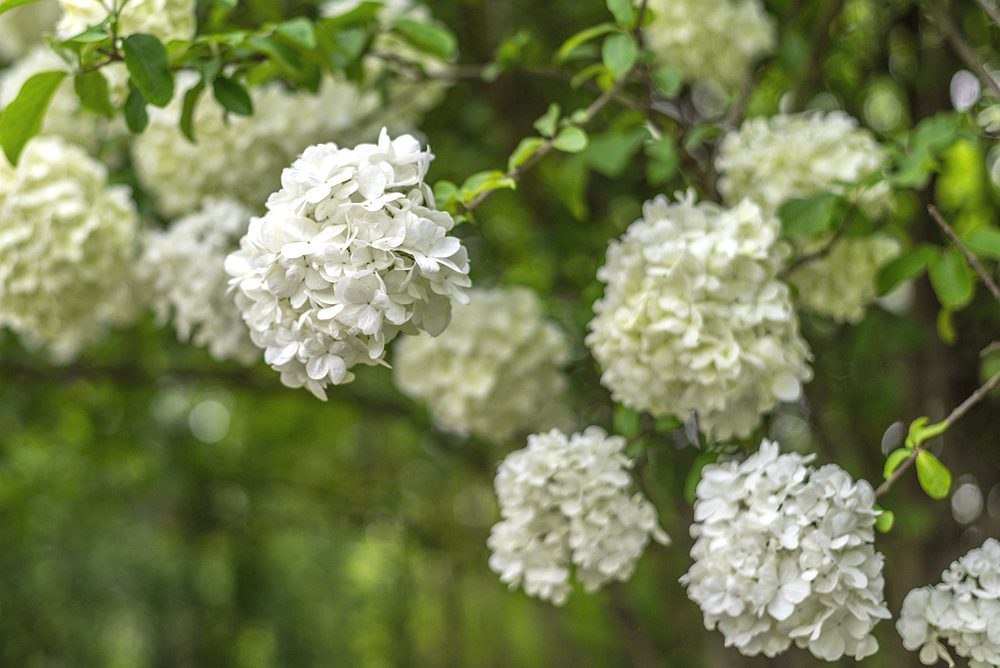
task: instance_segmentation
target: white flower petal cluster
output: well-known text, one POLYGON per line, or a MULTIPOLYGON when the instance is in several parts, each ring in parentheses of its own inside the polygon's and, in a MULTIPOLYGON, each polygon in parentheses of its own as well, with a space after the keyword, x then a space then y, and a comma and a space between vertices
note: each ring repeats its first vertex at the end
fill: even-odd
POLYGON ((587 592, 593 592, 612 580, 627 581, 650 539, 669 545, 668 535, 659 526, 655 509, 641 493, 629 494, 631 461, 624 455, 625 439, 593 426, 569 437, 557 430, 528 436, 527 447, 509 454, 499 467, 495 486, 503 519, 493 527, 488 542, 492 554, 488 564, 511 589, 521 586, 526 593, 561 606, 571 593, 570 569, 587 592))
POLYGON ((568 361, 570 344, 567 337, 555 324, 545 319, 541 300, 530 290, 522 287, 470 291, 470 304, 454 308, 451 325, 437 338, 426 334, 402 339, 397 344, 394 359, 395 384, 407 395, 426 404, 441 428, 463 434, 473 433, 488 440, 504 442, 518 432, 546 429, 564 423, 564 414, 559 400, 565 388, 566 379, 561 367, 568 361))
POLYGON ((30 50, 41 43, 43 36, 54 28, 59 17, 59 6, 55 0, 45 0, 16 8, 0 15, 0 60, 12 61, 21 58, 30 50))
POLYGON ((776 278, 782 260, 776 246, 780 225, 748 200, 729 210, 712 203, 696 203, 690 192, 671 205, 663 195, 644 204, 644 217, 632 224, 621 239, 610 243, 606 263, 596 275, 606 286, 604 297, 596 302, 587 343, 603 370, 602 383, 612 391, 613 398, 639 411, 684 417, 697 410, 701 427, 718 439, 748 436, 763 415, 780 401, 793 401, 801 394, 801 383, 811 378, 808 347, 801 337, 788 287, 776 278))
POLYGON ((759 59, 773 51, 776 43, 776 32, 773 20, 768 16, 759 0, 715 0, 708 2, 697 0, 650 0, 648 7, 654 18, 645 31, 647 41, 660 62, 678 67, 686 79, 711 83, 728 90, 738 89, 759 59))
POLYGON ((120 11, 118 22, 118 35, 125 36, 136 33, 152 34, 164 43, 174 40, 192 39, 195 31, 195 0, 58 0, 63 13, 57 25, 56 34, 59 39, 69 39, 104 21, 109 15, 109 10, 120 11))
POLYGON ((264 359, 281 374, 282 383, 290 387, 305 387, 324 400, 326 385, 349 382, 353 365, 384 363, 385 345, 401 332, 440 334, 450 321, 453 302, 466 303, 469 265, 466 249, 449 232, 455 224, 450 214, 434 209, 433 195, 423 180, 433 155, 409 134, 391 139, 383 129, 377 144, 361 144, 350 150, 330 143, 309 147, 281 176, 282 188, 268 199, 266 215, 252 219, 238 251, 227 257, 226 268, 253 341, 264 350, 264 359))
POLYGON ((936 665, 941 659, 951 666, 955 664, 943 642, 947 642, 958 655, 968 659, 970 668, 987 668, 1000 666, 1000 541, 990 537, 981 547, 974 549, 953 563, 942 573, 942 582, 935 585, 915 589, 906 595, 896 627, 902 637, 904 647, 912 651, 918 651, 921 662, 926 665, 936 665))
POLYGON ((57 359, 69 359, 107 324, 119 322, 131 315, 130 303, 131 270, 137 226, 137 216, 127 187, 108 186, 106 169, 79 148, 56 137, 37 137, 27 144, 16 168, 0 156, 0 323, 9 326, 31 344, 46 345, 57 359))
POLYGON ((138 270, 143 283, 148 287, 151 304, 161 321, 171 320, 180 339, 208 349, 213 358, 220 360, 230 359, 249 365, 259 359, 260 351, 252 342, 234 298, 228 287, 228 278, 224 266, 227 255, 238 247, 239 240, 246 232, 252 213, 240 203, 227 199, 208 199, 200 210, 173 223, 165 230, 151 230, 144 235, 142 256, 138 270))
POLYGON ((706 629, 719 628, 727 646, 735 646, 742 654, 776 656, 794 643, 822 660, 833 661, 845 655, 860 659, 875 652, 879 646, 871 631, 878 621, 891 616, 884 602, 883 557, 874 551, 875 493, 867 481, 855 481, 840 467, 830 464, 817 469, 808 465, 812 457, 780 453, 778 444, 764 440, 759 451, 741 463, 731 462, 706 466, 696 491, 695 522, 691 529, 693 565, 681 579, 691 599, 702 608, 706 629))

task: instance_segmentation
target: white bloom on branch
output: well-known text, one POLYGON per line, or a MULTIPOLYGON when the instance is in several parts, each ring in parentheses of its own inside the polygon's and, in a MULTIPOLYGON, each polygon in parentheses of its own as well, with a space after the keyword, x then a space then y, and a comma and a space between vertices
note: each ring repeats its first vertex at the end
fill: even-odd
POLYGON ((860 659, 877 651, 878 644, 871 632, 879 620, 890 616, 884 601, 883 557, 874 551, 875 495, 867 481, 854 481, 842 468, 831 464, 816 469, 808 465, 812 458, 792 453, 780 454, 778 444, 764 440, 759 451, 740 463, 735 461, 706 466, 697 488, 691 536, 696 540, 691 552, 694 563, 680 581, 687 587, 688 596, 702 608, 706 629, 719 628, 727 646, 735 646, 742 654, 776 656, 794 643, 822 660, 833 661, 845 655, 860 659))
POLYGON ((571 569, 586 591, 593 592, 612 580, 627 581, 650 539, 665 545, 670 541, 659 525, 653 505, 640 493, 629 494, 632 485, 629 470, 634 463, 624 455, 625 438, 607 435, 602 429, 593 426, 569 437, 557 430, 529 436, 527 446, 507 456, 500 466, 495 482, 502 520, 492 528, 488 543, 492 552, 489 565, 511 589, 521 586, 527 594, 562 605, 571 593, 570 577, 571 569))
POLYGON ((637 410, 683 417, 696 410, 703 430, 720 439, 748 436, 763 415, 781 401, 793 401, 801 395, 801 383, 810 379, 809 352, 798 331, 798 323, 787 286, 775 277, 782 261, 777 251, 778 223, 748 200, 729 210, 712 203, 696 203, 690 192, 671 205, 663 195, 644 204, 644 217, 632 224, 621 239, 610 243, 606 263, 596 275, 606 286, 604 297, 596 302, 587 343, 603 370, 602 383, 612 391, 613 398, 637 410))
POLYGON ((264 350, 264 357, 288 387, 305 387, 322 399, 327 385, 349 382, 354 375, 348 370, 355 365, 384 363, 385 345, 402 332, 440 334, 449 323, 453 303, 467 303, 465 288, 469 287, 467 252, 458 239, 449 234, 455 223, 448 213, 436 210, 430 189, 423 180, 433 155, 411 136, 405 134, 392 140, 384 130, 377 144, 361 144, 351 149, 325 144, 309 147, 281 176, 282 188, 268 199, 266 215, 252 220, 238 251, 227 257, 226 268, 253 341, 264 350))
POLYGON ((651 49, 663 64, 676 66, 686 79, 709 82, 728 90, 737 90, 750 74, 755 62, 773 51, 776 43, 776 33, 773 20, 768 16, 759 0, 713 0, 709 3, 698 0, 650 0, 648 7, 653 16, 652 22, 646 27, 645 35, 651 49))
POLYGON ((1000 541, 990 538, 980 547, 972 550, 951 565, 942 573, 942 583, 912 590, 905 598, 896 626, 906 649, 919 652, 920 661, 926 665, 934 665, 943 660, 951 667, 955 664, 944 643, 948 643, 959 656, 968 659, 970 668, 987 668, 1000 666, 1000 541))
POLYGON ((104 21, 109 15, 109 11, 118 13, 117 34, 122 37, 137 33, 145 33, 153 35, 163 42, 192 39, 196 25, 195 0, 59 0, 62 13, 56 32, 58 39, 69 39, 104 21))
POLYGON ((246 364, 254 363, 260 357, 260 350, 253 344, 228 285, 228 278, 224 266, 226 256, 238 247, 240 238, 245 234, 252 213, 242 205, 231 200, 207 200, 202 209, 171 224, 168 229, 151 231, 144 234, 143 252, 138 271, 151 296, 150 302, 162 322, 171 320, 179 338, 207 348, 216 360, 230 359, 246 364))
POLYGON ((472 433, 495 442, 505 441, 518 432, 551 428, 566 421, 560 400, 567 381, 561 368, 569 359, 568 337, 553 323, 544 318, 543 303, 526 287, 470 291, 470 304, 455 308, 450 326, 439 336, 422 335, 401 339, 396 346, 394 364, 396 385, 407 395, 426 404, 440 428, 464 434, 472 433))
POLYGON ((0 156, 0 321, 21 335, 29 344, 46 346, 58 360, 70 359, 107 324, 122 322, 134 313, 130 305, 131 270, 138 219, 127 187, 107 185, 107 168, 87 156, 82 149, 56 137, 38 137, 27 143, 16 168, 0 156))
POLYGON ((24 56, 33 48, 42 44, 42 37, 54 28, 59 15, 59 8, 56 0, 44 0, 10 10, 0 15, 0 60, 15 60, 24 56))

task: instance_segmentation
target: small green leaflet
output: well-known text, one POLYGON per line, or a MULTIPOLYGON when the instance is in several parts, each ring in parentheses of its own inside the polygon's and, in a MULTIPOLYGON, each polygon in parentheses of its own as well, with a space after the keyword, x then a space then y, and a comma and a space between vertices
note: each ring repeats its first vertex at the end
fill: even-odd
POLYGON ((0 116, 0 145, 11 164, 16 164, 25 145, 40 131, 47 108, 55 92, 68 74, 64 71, 52 71, 35 74, 26 81, 17 96, 6 108, 0 116))
POLYGON ((918 479, 922 488, 931 498, 939 500, 947 497, 951 487, 951 475, 947 468, 932 454, 924 449, 917 453, 916 464, 918 479))
POLYGON ((0 4, 0 14, 1 14, 21 6, 31 4, 41 0, 3 0, 0 4))

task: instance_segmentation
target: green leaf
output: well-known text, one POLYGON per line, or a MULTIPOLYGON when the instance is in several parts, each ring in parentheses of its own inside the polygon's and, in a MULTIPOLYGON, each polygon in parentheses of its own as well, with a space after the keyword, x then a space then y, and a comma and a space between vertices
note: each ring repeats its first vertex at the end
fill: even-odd
POLYGON ((703 470, 706 466, 715 462, 718 456, 714 453, 702 452, 695 459, 685 481, 684 492, 684 496, 688 503, 694 503, 696 497, 697 487, 701 479, 703 470))
POLYGON ((605 39, 602 45, 602 61, 616 80, 621 79, 629 73, 636 61, 638 54, 638 48, 631 35, 623 34, 614 34, 605 39))
POLYGON ((253 104, 248 92, 243 86, 233 80, 226 77, 217 77, 213 83, 213 94, 217 101, 228 111, 238 115, 248 116, 253 113, 253 104))
POLYGON ((442 210, 446 210, 453 213, 457 210, 457 205, 460 201, 461 197, 459 189, 455 183, 446 180, 442 180, 435 183, 433 187, 434 198, 438 208, 442 210))
POLYGON ((140 133, 145 129, 148 124, 148 116, 146 108, 146 101, 140 91, 133 85, 131 85, 123 110, 127 126, 134 135, 140 133))
POLYGON ((110 87, 104 75, 98 70, 92 70, 74 76, 74 88, 83 108, 106 117, 113 117, 115 109, 110 97, 110 87))
POLYGON ((940 340, 947 345, 953 345, 957 340, 957 332, 954 325, 953 316, 953 312, 946 308, 942 308, 939 312, 936 321, 936 327, 940 340))
POLYGON ((41 0, 3 0, 0 4, 0 15, 8 11, 16 8, 20 6, 31 4, 41 0))
POLYGON ((560 62, 567 60, 579 47, 588 42, 607 33, 616 31, 617 27, 611 23, 602 23, 587 28, 573 35, 562 44, 557 55, 557 60, 560 62))
POLYGON ((880 513, 876 516, 875 529, 881 533, 888 533, 892 529, 895 520, 895 516, 893 512, 876 506, 876 510, 880 513))
POLYGON ((128 36, 123 43, 125 63, 133 81, 147 102, 158 107, 165 107, 172 99, 174 88, 174 79, 170 67, 167 51, 161 42, 152 35, 139 33, 128 36))
POLYGON ((948 496, 951 486, 951 475, 948 469, 932 454, 926 450, 920 450, 916 458, 916 466, 918 479, 922 488, 931 498, 940 500, 948 496))
POLYGON ((679 93, 683 80, 682 72, 676 67, 671 65, 667 65, 657 68, 652 75, 653 82, 659 92, 668 97, 674 97, 679 93))
POLYGON ((501 189, 516 189, 516 183, 513 179, 507 178, 506 175, 498 170, 492 170, 475 174, 469 177, 461 187, 461 196, 466 203, 477 196, 485 192, 501 189))
POLYGON ((533 127, 544 137, 552 137, 555 133, 561 112, 560 106, 556 103, 552 103, 544 114, 534 122, 533 127))
POLYGON ((794 238, 815 238, 828 231, 833 225, 835 213, 841 200, 839 196, 826 192, 801 199, 790 199, 783 203, 779 210, 779 216, 782 222, 783 235, 794 238))
POLYGON ((52 71, 35 74, 24 83, 15 99, 5 108, 0 118, 0 145, 12 165, 16 164, 25 145, 40 131, 48 105, 59 86, 68 74, 64 71, 52 71))
POLYGON ((554 141, 554 147, 559 150, 568 153, 577 153, 583 151, 588 146, 588 137, 585 131, 577 126, 570 125, 563 128, 556 137, 554 141))
POLYGON ((266 37, 252 36, 246 40, 246 45, 261 53, 265 54, 277 67, 294 76, 298 75, 303 70, 303 59, 294 49, 279 41, 266 37))
POLYGON ((692 128, 685 138, 684 143, 685 150, 692 150, 703 144, 706 140, 714 136, 721 134, 721 128, 717 125, 713 123, 703 123, 692 128))
POLYGON ((192 143, 196 142, 193 125, 194 114, 199 98, 205 88, 205 84, 203 80, 197 84, 186 92, 183 99, 182 112, 180 117, 179 126, 185 137, 192 143))
POLYGON ((928 425, 929 419, 925 415, 916 419, 911 423, 905 443, 906 448, 912 449, 920 446, 927 441, 939 435, 948 429, 950 425, 946 420, 928 425))
POLYGON ((649 131, 643 126, 629 130, 610 130, 599 135, 591 137, 586 152, 587 161, 590 168, 609 178, 618 178, 630 164, 635 154, 649 137, 649 131))
POLYGON ((307 19, 303 17, 299 17, 284 22, 278 25, 276 29, 276 33, 291 42, 305 49, 310 50, 316 47, 317 43, 315 31, 312 23, 307 19))
POLYGON ((607 6, 609 10, 615 18, 617 23, 628 30, 634 26, 636 18, 636 14, 632 4, 632 0, 607 0, 607 6))
POLYGON ((955 249, 950 249, 931 261, 929 267, 929 278, 941 305, 951 310, 959 310, 970 302, 974 293, 974 287, 973 276, 960 252, 955 249))
POLYGON ((439 57, 443 59, 449 59, 454 55, 457 49, 457 41, 454 35, 446 28, 438 24, 432 24, 406 18, 393 21, 392 30, 408 43, 422 51, 439 57))
POLYGON ((508 171, 513 171, 525 163, 540 150, 545 143, 544 139, 537 137, 529 137, 522 140, 511 155, 508 161, 508 171))
POLYGON ((657 186, 665 184, 676 175, 680 159, 680 155, 674 138, 669 135, 664 135, 659 139, 648 143, 644 149, 648 160, 646 176, 650 185, 657 186))
POLYGON ((59 43, 66 46, 75 45, 90 44, 100 42, 110 37, 108 26, 111 20, 110 16, 99 24, 90 27, 78 34, 59 43))
POLYGON ((897 470, 902 463, 912 455, 912 451, 905 448, 899 448, 890 453, 886 460, 883 471, 883 478, 888 479, 897 470))
POLYGON ((324 18, 317 24, 321 32, 330 32, 335 31, 345 26, 364 24, 373 21, 384 7, 383 2, 367 1, 360 3, 342 14, 324 18))
POLYGON ((968 249, 978 256, 996 260, 1000 260, 1000 229, 993 227, 981 227, 969 233, 963 240, 964 243, 968 249))
POLYGON ((613 418, 613 431, 620 435, 630 438, 636 435, 640 432, 641 424, 641 415, 636 411, 622 405, 616 405, 614 409, 613 418))
POLYGON ((904 252, 881 268, 877 280, 878 295, 884 295, 902 283, 915 278, 924 272, 928 264, 939 253, 936 248, 927 244, 922 244, 904 252))

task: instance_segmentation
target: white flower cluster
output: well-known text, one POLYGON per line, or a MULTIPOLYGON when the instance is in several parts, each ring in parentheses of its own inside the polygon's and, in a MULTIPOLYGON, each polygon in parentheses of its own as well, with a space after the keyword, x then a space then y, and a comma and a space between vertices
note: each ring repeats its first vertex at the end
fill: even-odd
POLYGON ((127 188, 107 186, 107 169, 86 155, 82 149, 53 137, 38 137, 27 143, 16 168, 0 158, 0 322, 18 332, 28 343, 47 345, 56 358, 69 359, 106 324, 120 321, 131 315, 128 305, 137 217, 127 188))
POLYGON ((41 43, 42 37, 53 29, 59 16, 59 8, 56 0, 43 0, 8 11, 0 15, 0 60, 15 60, 23 56, 31 49, 41 43))
POLYGON ((404 393, 428 405, 437 424, 445 429, 463 434, 473 433, 488 440, 504 442, 518 432, 551 428, 564 422, 559 400, 566 385, 566 378, 560 367, 568 361, 569 341, 556 325, 544 318, 542 302, 526 287, 470 291, 470 304, 455 308, 451 324, 440 336, 421 335, 400 340, 396 347, 394 368, 396 384, 404 393))
POLYGON ((709 82, 728 90, 737 89, 749 75, 752 67, 759 59, 773 51, 776 41, 775 25, 758 0, 715 0, 709 3, 698 0, 650 0, 648 6, 654 17, 646 29, 645 34, 651 48, 661 62, 679 68, 686 79, 709 82))
POLYGON ((596 276, 607 285, 603 298, 596 302, 587 343, 603 370, 602 383, 612 391, 614 399, 640 411, 684 417, 696 410, 703 429, 718 439, 749 435, 762 415, 781 401, 793 401, 801 395, 801 383, 810 379, 809 352, 798 330, 798 323, 787 286, 775 278, 782 261, 775 247, 779 223, 748 200, 729 210, 712 203, 696 203, 691 192, 671 204, 662 196, 644 204, 644 217, 630 226, 621 240, 610 243, 606 262, 596 276))
POLYGON ((511 589, 521 586, 527 594, 562 605, 571 593, 570 568, 588 593, 613 580, 627 581, 650 539, 665 545, 670 543, 667 535, 659 526, 654 507, 640 492, 629 496, 631 461, 624 454, 625 438, 607 435, 602 429, 593 426, 569 437, 557 430, 529 436, 527 446, 506 456, 494 481, 503 519, 493 527, 488 542, 492 554, 488 564, 511 589))
POLYGON ((871 631, 877 622, 890 616, 883 597, 883 557, 874 551, 875 493, 867 481, 854 481, 842 468, 832 464, 815 469, 807 465, 812 458, 794 454, 780 454, 778 444, 764 440, 759 451, 741 463, 729 462, 705 467, 698 485, 691 536, 696 540, 691 552, 694 564, 681 579, 691 599, 702 608, 706 628, 719 628, 727 646, 735 646, 742 654, 774 656, 786 650, 792 643, 829 662, 846 655, 859 659, 874 653, 879 646, 871 631))
POLYGON ((950 644, 957 654, 968 659, 970 668, 987 668, 1000 666, 1000 541, 990 538, 979 548, 974 549, 953 563, 942 573, 942 583, 913 590, 906 595, 896 627, 902 637, 904 647, 912 651, 918 651, 921 663, 932 666, 942 659, 950 666, 956 665, 942 642, 950 644))
POLYGON ((56 31, 58 39, 69 39, 104 21, 109 15, 109 11, 119 11, 118 34, 123 37, 136 33, 152 34, 164 43, 174 40, 190 39, 195 33, 195 0, 59 0, 62 12, 56 31))
POLYGON ((452 302, 467 303, 468 269, 467 252, 457 238, 448 234, 455 222, 448 213, 435 210, 432 193, 423 180, 433 155, 407 134, 392 140, 383 129, 377 144, 361 144, 350 150, 329 143, 310 147, 281 175, 282 188, 268 199, 266 215, 253 219, 238 251, 227 257, 226 268, 254 343, 265 350, 264 359, 281 374, 282 383, 290 387, 304 387, 325 400, 325 385, 350 382, 352 365, 384 363, 385 345, 401 332, 440 334, 450 322, 452 302))
POLYGON ((252 342, 234 298, 228 289, 228 277, 224 268, 226 256, 238 246, 239 240, 246 232, 252 213, 240 204, 229 199, 211 199, 206 201, 202 209, 171 224, 169 229, 150 231, 144 235, 143 252, 138 269, 141 279, 149 290, 151 304, 162 322, 172 319, 179 338, 207 348, 216 360, 231 359, 248 365, 259 359, 260 351, 252 342))

